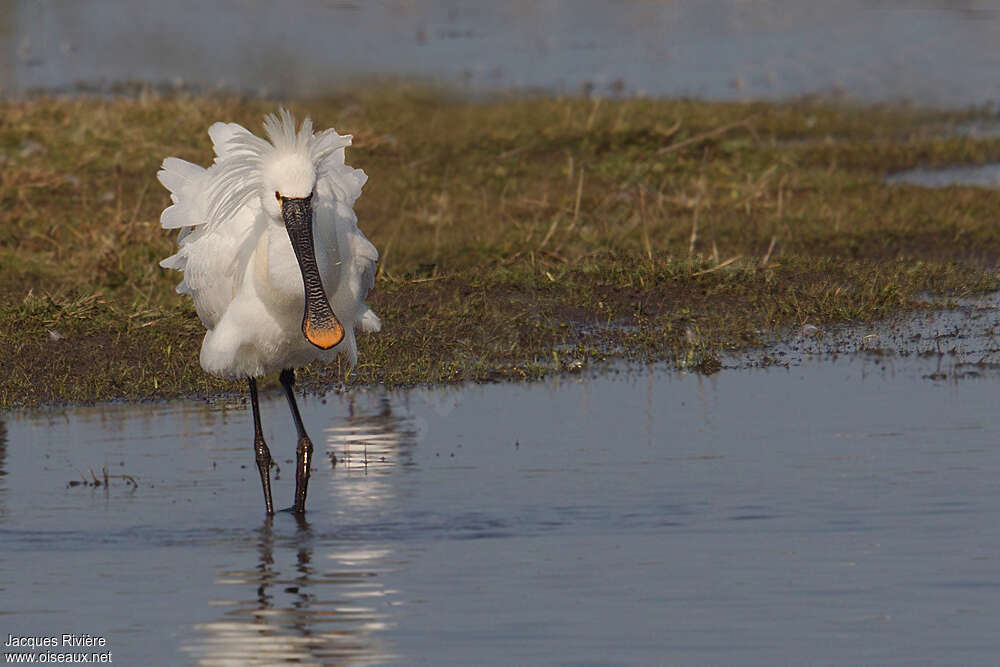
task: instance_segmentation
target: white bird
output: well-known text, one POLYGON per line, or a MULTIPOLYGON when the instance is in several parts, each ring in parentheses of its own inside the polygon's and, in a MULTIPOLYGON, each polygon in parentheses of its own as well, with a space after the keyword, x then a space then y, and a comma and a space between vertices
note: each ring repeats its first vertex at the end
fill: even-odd
POLYGON ((273 513, 269 475, 271 456, 261 430, 256 378, 278 370, 298 434, 294 512, 304 512, 313 446, 303 426, 294 396, 294 368, 317 359, 329 361, 342 353, 353 368, 358 356, 354 331, 378 332, 382 322, 363 301, 373 286, 378 252, 358 228, 353 206, 368 176, 345 164, 345 149, 352 141, 331 129, 314 134, 308 116, 297 131, 291 114, 284 109, 266 117, 263 124, 270 141, 259 138, 237 123, 215 123, 208 129, 217 157, 208 169, 174 157, 165 158, 157 178, 170 192, 172 203, 160 217, 163 228, 178 229, 178 251, 159 265, 184 272, 176 291, 190 295, 206 331, 199 358, 204 371, 222 378, 248 378, 254 425, 254 447, 268 514, 273 513))

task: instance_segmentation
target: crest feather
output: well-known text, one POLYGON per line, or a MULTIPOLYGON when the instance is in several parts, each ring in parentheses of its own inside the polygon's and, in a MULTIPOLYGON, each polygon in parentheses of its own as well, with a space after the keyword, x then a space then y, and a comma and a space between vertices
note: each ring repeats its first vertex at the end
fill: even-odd
POLYGON ((185 223, 191 225, 205 224, 210 228, 222 224, 258 196, 263 186, 263 168, 266 160, 278 153, 296 152, 308 155, 317 173, 317 178, 330 180, 335 197, 351 205, 359 195, 365 179, 363 172, 347 167, 344 162, 344 148, 351 145, 351 135, 339 135, 333 128, 314 134, 312 120, 307 116, 297 130, 294 116, 282 106, 276 113, 267 114, 262 123, 268 139, 260 138, 236 123, 216 123, 209 131, 218 154, 202 193, 205 198, 204 219, 185 223))
POLYGON ((282 106, 276 114, 269 114, 265 117, 263 125, 272 144, 278 151, 306 151, 313 136, 313 125, 310 117, 306 116, 298 133, 296 129, 294 116, 282 106))

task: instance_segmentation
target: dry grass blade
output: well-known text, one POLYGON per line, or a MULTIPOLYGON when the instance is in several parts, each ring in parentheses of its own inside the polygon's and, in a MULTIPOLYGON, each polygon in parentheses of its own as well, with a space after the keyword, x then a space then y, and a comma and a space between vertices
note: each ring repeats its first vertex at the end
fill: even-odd
POLYGON ((659 149, 655 154, 659 156, 665 155, 718 136, 737 128, 742 127, 746 127, 753 121, 764 115, 767 112, 761 112, 737 121, 727 123, 713 129, 659 149))
POLYGON ((586 129, 588 132, 592 130, 597 116, 598 111, 602 103, 603 99, 602 97, 595 97, 592 103, 592 108, 590 113, 586 122, 586 129))
POLYGON ((558 226, 560 216, 557 213, 553 218, 547 232, 539 244, 537 249, 540 251, 544 248, 555 232, 558 226))
POLYGON ((652 246, 649 237, 647 219, 646 192, 646 188, 640 185, 638 188, 640 225, 643 248, 648 259, 652 261, 653 257, 652 246))
POLYGON ((769 262, 776 244, 777 236, 772 236, 770 242, 769 246, 761 262, 761 266, 762 268, 767 266, 769 262))
POLYGON ((579 220, 580 211, 584 182, 585 169, 581 166, 580 170, 576 192, 572 221, 567 229, 567 234, 571 233, 575 228, 579 220))
POLYGON ((730 265, 742 257, 738 255, 730 258, 710 268, 690 274, 691 277, 694 277, 715 272, 730 265))
POLYGON ((699 228, 699 220, 704 194, 704 176, 698 179, 698 192, 695 203, 692 220, 692 224, 688 247, 688 256, 693 257, 695 250, 695 246, 698 238, 699 228))

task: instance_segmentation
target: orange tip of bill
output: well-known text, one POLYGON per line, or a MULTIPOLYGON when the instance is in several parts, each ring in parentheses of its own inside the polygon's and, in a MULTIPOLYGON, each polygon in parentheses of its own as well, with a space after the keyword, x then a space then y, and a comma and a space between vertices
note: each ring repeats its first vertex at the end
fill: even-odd
POLYGON ((342 341, 344 337, 344 330, 341 324, 334 318, 331 322, 319 324, 307 319, 303 325, 303 332, 308 341, 317 347, 324 349, 330 349, 342 341))

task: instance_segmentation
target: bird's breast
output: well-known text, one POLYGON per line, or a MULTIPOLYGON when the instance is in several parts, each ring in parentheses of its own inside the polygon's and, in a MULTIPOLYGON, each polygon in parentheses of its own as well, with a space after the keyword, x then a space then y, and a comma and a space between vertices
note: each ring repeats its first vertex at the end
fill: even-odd
POLYGON ((282 306, 286 304, 302 307, 304 296, 304 288, 301 274, 288 236, 283 228, 272 225, 259 241, 256 254, 255 281, 258 292, 262 298, 269 300, 276 306, 282 306))

